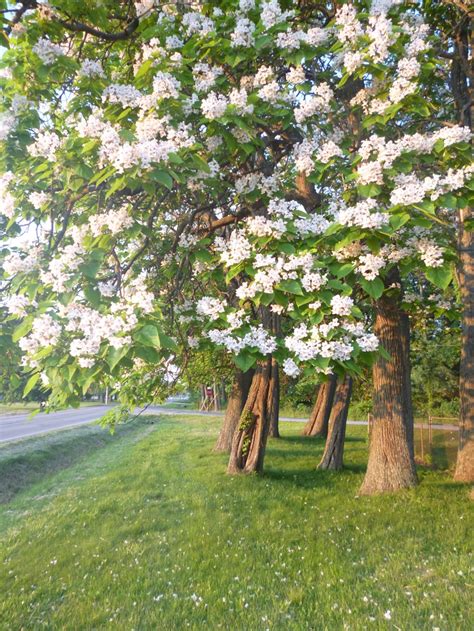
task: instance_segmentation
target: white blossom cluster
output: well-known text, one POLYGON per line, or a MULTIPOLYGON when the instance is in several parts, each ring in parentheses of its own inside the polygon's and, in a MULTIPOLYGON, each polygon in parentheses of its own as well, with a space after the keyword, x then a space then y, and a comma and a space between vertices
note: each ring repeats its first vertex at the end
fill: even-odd
POLYGON ((36 302, 34 300, 30 300, 26 295, 22 294, 13 294, 5 300, 6 307, 9 314, 19 317, 25 317, 27 314, 27 307, 32 307, 36 306, 36 302))
POLYGON ((343 151, 333 139, 322 140, 305 138, 302 142, 295 145, 293 152, 293 156, 296 168, 300 172, 310 176, 315 166, 315 161, 324 164, 328 164, 331 159, 343 156, 343 151))
POLYGON ((8 189, 11 183, 14 179, 14 175, 11 171, 7 171, 0 176, 0 215, 3 215, 10 219, 12 218, 15 212, 16 201, 14 196, 8 189))
POLYGON ((342 201, 331 205, 331 209, 335 221, 341 225, 350 226, 356 226, 365 229, 378 229, 388 224, 389 218, 388 214, 378 210, 379 204, 375 198, 368 198, 359 202, 353 206, 348 206, 342 201))
POLYGON ((387 72, 387 82, 381 84, 381 89, 387 88, 387 94, 379 97, 363 89, 352 102, 353 105, 361 104, 366 112, 383 114, 389 106, 400 102, 407 96, 416 92, 421 66, 417 56, 428 48, 427 38, 429 29, 421 20, 414 21, 409 17, 402 18, 396 29, 387 14, 393 3, 383 0, 372 3, 370 16, 365 27, 358 18, 356 6, 344 3, 337 11, 335 20, 337 37, 342 46, 341 58, 348 73, 352 73, 359 69, 365 62, 391 64, 391 48, 400 37, 409 37, 408 42, 405 46, 405 56, 398 60, 393 72, 393 79, 387 72), (365 45, 366 40, 370 42, 368 46, 365 45), (364 40, 364 47, 360 42, 364 40))
POLYGON ((64 333, 64 343, 69 344, 68 351, 71 356, 77 358, 79 366, 85 368, 91 367, 97 362, 102 343, 115 349, 119 349, 132 344, 131 333, 139 322, 138 313, 151 313, 154 308, 154 297, 144 286, 145 278, 139 277, 126 285, 120 298, 110 304, 110 313, 103 313, 77 300, 65 306, 59 305, 56 318, 49 314, 40 315, 34 319, 31 332, 20 340, 20 347, 25 353, 24 363, 32 368, 38 366, 34 355, 47 346, 58 346, 64 333))
POLYGON ((4 272, 7 277, 13 277, 19 274, 32 271, 37 268, 43 249, 41 246, 28 246, 27 252, 23 252, 24 256, 18 252, 12 252, 4 257, 2 263, 2 267, 4 272))
POLYGON ((212 19, 198 12, 190 12, 184 14, 182 18, 182 24, 183 24, 185 33, 189 36, 195 34, 204 37, 215 31, 215 25, 212 19))
POLYGON ((54 132, 45 130, 38 132, 36 140, 32 144, 28 145, 28 151, 32 157, 43 157, 52 162, 56 160, 57 156, 57 152, 61 146, 62 142, 58 135, 54 132))
POLYGON ((102 64, 99 60, 86 59, 82 63, 81 67, 78 73, 80 77, 93 78, 97 77, 100 78, 105 78, 105 73, 102 64))
POLYGON ((0 141, 6 140, 12 132, 16 129, 17 123, 17 117, 10 111, 0 112, 0 141))
POLYGON ((474 165, 470 165, 460 169, 448 169, 446 175, 434 174, 421 179, 415 174, 400 174, 394 178, 396 186, 391 193, 390 200, 393 205, 399 204, 405 206, 416 204, 422 202, 427 195, 433 202, 444 194, 461 189, 466 183, 473 179, 474 171, 474 165))
POLYGON ((99 155, 99 166, 110 163, 121 173, 130 168, 137 165, 144 169, 148 169, 154 163, 167 162, 170 154, 178 152, 181 148, 190 146, 194 143, 194 139, 185 123, 181 123, 177 128, 172 127, 167 117, 159 118, 153 115, 139 119, 136 125, 137 141, 133 142, 123 141, 120 135, 120 128, 104 121, 98 114, 93 114, 86 119, 78 121, 77 128, 79 135, 86 137, 98 138, 100 142, 99 155), (155 135, 163 137, 156 139, 155 135))
POLYGON ((43 64, 48 65, 52 65, 56 60, 60 56, 65 55, 67 51, 63 45, 55 43, 46 38, 40 38, 32 48, 32 51, 39 57, 43 64))
POLYGON ((364 161, 358 166, 358 175, 361 183, 383 183, 383 170, 391 168, 396 160, 404 153, 430 154, 440 140, 445 147, 469 141, 472 135, 469 127, 457 126, 445 127, 435 132, 424 134, 419 133, 403 135, 400 139, 393 141, 374 134, 362 141, 358 153, 364 161), (371 157, 375 158, 369 161, 371 157))
POLYGON ((233 334, 227 330, 223 331, 216 329, 211 329, 207 334, 210 340, 215 344, 224 346, 230 353, 237 354, 245 348, 258 351, 262 355, 271 355, 277 348, 276 338, 263 328, 263 325, 247 327, 251 329, 240 337, 234 332, 233 334))
POLYGON ((298 105, 294 111, 295 121, 300 124, 304 123, 307 119, 327 112, 330 108, 330 104, 334 97, 334 94, 330 86, 327 83, 323 82, 314 87, 314 92, 310 94, 298 105))
POLYGON ((234 30, 231 34, 231 47, 245 47, 250 48, 255 44, 254 33, 256 26, 253 21, 252 21, 246 17, 238 17, 236 21, 236 25, 234 30))
POLYGON ((198 302, 196 306, 196 311, 198 315, 203 316, 207 316, 210 320, 214 320, 218 319, 221 314, 225 311, 225 303, 218 298, 208 297, 202 297, 198 302))
POLYGON ((28 195, 28 200, 33 206, 36 210, 40 210, 49 201, 50 197, 46 192, 42 191, 33 191, 28 195))
POLYGON ((197 63, 193 68, 193 72, 194 86, 197 92, 208 92, 214 85, 217 79, 224 72, 219 66, 211 66, 206 63, 197 63))
POLYGON ((0 113, 0 142, 8 139, 11 133, 14 132, 18 125, 20 115, 32 107, 32 103, 23 95, 17 94, 12 97, 11 105, 9 109, 0 113))
POLYGON ((214 92, 210 92, 208 96, 201 102, 201 109, 203 114, 207 119, 212 120, 217 119, 221 117, 225 114, 229 101, 224 95, 214 92))
MULTIPOLYGON (((296 327, 291 334, 285 337, 284 342, 285 347, 294 355, 283 367, 284 371, 291 376, 299 375, 299 367, 295 360, 305 362, 321 358, 338 361, 349 361, 357 347, 364 352, 369 352, 377 350, 379 343, 378 338, 373 334, 367 331, 361 323, 355 324, 349 321, 334 318, 326 323, 309 326, 301 324, 296 327), (335 334, 339 336, 334 338, 335 334)), ((330 372, 324 369, 316 367, 320 372, 330 372)))
POLYGON ((38 362, 34 357, 38 352, 47 347, 56 345, 59 340, 62 330, 61 326, 49 313, 45 313, 38 316, 33 320, 31 332, 26 336, 19 340, 19 346, 26 355, 24 363, 31 367, 38 367, 38 362))

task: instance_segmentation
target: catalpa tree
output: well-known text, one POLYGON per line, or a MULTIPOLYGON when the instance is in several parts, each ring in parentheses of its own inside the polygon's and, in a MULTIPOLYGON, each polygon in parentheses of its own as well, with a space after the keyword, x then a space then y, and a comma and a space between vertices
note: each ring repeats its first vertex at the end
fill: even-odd
POLYGON ((150 394, 170 380, 170 368, 183 348, 208 343, 226 348, 242 369, 257 368, 233 445, 229 470, 250 472, 262 468, 277 361, 291 377, 305 369, 345 376, 374 361, 376 391, 374 432, 365 489, 366 493, 415 484, 408 359, 408 322, 403 307, 403 281, 415 268, 441 289, 451 283, 454 254, 451 237, 455 208, 465 206, 473 172, 469 162, 470 129, 451 123, 443 62, 419 10, 409 3, 382 1, 319 5, 311 3, 243 0, 226 2, 166 3, 62 3, 61 9, 37 2, 23 2, 11 12, 6 32, 9 48, 1 58, 4 101, 1 115, 3 216, 8 247, 3 266, 11 316, 22 320, 14 332, 31 375, 26 391, 42 380, 54 405, 74 401, 98 379, 110 383, 129 404, 144 380, 150 394), (27 233, 26 246, 12 245, 11 237, 27 233), (381 442, 391 445, 391 456, 380 460, 381 442))

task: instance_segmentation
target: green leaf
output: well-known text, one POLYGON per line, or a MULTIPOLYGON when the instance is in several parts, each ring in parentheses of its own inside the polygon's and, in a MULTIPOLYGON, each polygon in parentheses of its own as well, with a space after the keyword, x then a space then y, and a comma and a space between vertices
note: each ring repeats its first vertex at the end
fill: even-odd
POLYGON ((364 278, 359 281, 361 286, 366 292, 370 296, 375 299, 377 299, 381 297, 383 293, 384 289, 384 284, 382 280, 378 277, 370 281, 364 278))
POLYGON ((346 276, 351 273, 354 269, 354 265, 350 263, 340 264, 341 263, 336 263, 330 266, 330 271, 338 278, 342 278, 346 276))
POLYGON ((286 254, 290 255, 295 253, 296 251, 295 247, 292 244, 288 243, 281 243, 279 246, 279 250, 280 250, 286 254))
POLYGON ((228 271, 225 277, 225 282, 228 283, 239 274, 244 270, 245 264, 242 262, 235 265, 231 266, 228 271))
POLYGON ((101 260, 92 260, 81 265, 80 268, 82 272, 87 278, 94 279, 99 269, 101 264, 101 260))
POLYGON ((153 169, 149 175, 153 180, 158 182, 170 190, 173 188, 173 180, 171 176, 166 172, 162 170, 157 169, 153 169))
POLYGON ((213 256, 211 252, 207 250, 203 249, 202 249, 195 251, 194 255, 196 259, 202 262, 207 263, 211 262, 213 260, 213 256))
POLYGON ((152 325, 146 325, 139 330, 133 336, 136 341, 146 346, 149 346, 155 348, 161 348, 161 342, 159 332, 156 326, 152 325))
POLYGON ((15 342, 29 333, 32 327, 32 318, 26 318, 14 329, 12 336, 12 341, 15 342))
POLYGON ((357 188, 359 194, 365 198, 369 198, 374 197, 381 193, 382 189, 381 187, 375 184, 369 184, 367 185, 359 185, 357 188))
POLYGON ((391 226, 394 230, 397 230, 407 223, 410 219, 410 215, 407 213, 403 213, 399 214, 395 214, 391 216, 390 217, 389 221, 391 226))
POLYGON ((295 280, 285 280, 280 282, 278 288, 279 289, 286 292, 297 295, 304 295, 304 293, 300 283, 295 280))
POLYGON ((260 299, 260 303, 266 306, 268 306, 273 302, 274 298, 274 297, 273 293, 262 293, 260 299))
POLYGON ((442 267, 431 267, 426 269, 425 275, 428 280, 436 286, 444 290, 448 287, 452 280, 453 276, 453 272, 452 267, 447 265, 442 267))
POLYGON ((253 367, 256 362, 256 357, 251 354, 242 350, 238 355, 234 357, 234 361, 238 368, 244 372, 248 370, 253 367))
POLYGON ((163 348, 171 350, 177 350, 177 345, 175 341, 170 337, 162 331, 158 329, 158 333, 161 346, 163 348))
POLYGON ((192 155, 192 159, 197 168, 207 173, 211 172, 210 168, 207 162, 197 154, 193 154, 195 155, 192 155))
POLYGON ((38 372, 32 375, 28 380, 23 391, 23 397, 27 396, 27 395, 34 387, 38 381, 40 377, 40 373, 38 372))
POLYGON ((107 355, 107 363, 112 371, 124 356, 125 357, 129 350, 129 347, 126 345, 118 349, 111 347, 109 347, 107 355))
POLYGON ((161 358, 160 353, 154 348, 143 346, 135 349, 135 355, 140 358, 149 363, 154 364, 158 362, 161 358))
POLYGON ((82 385, 82 391, 83 395, 85 395, 94 381, 96 376, 96 372, 95 372, 89 376, 82 385))

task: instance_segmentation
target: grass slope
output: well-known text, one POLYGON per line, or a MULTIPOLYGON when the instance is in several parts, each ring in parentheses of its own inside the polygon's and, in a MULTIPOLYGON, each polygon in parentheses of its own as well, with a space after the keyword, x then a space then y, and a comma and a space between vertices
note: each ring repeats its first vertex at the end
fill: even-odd
POLYGON ((82 427, 0 448, 0 529, 2 533, 0 585, 0 629, 133 629, 138 630, 225 629, 229 631, 375 629, 461 630, 469 628, 472 617, 469 571, 472 564, 472 509, 465 486, 452 483, 445 472, 422 470, 420 488, 393 496, 369 498, 357 497, 367 452, 365 428, 349 427, 346 451, 346 470, 341 473, 315 472, 323 443, 299 437, 300 425, 283 424, 284 439, 270 441, 264 477, 226 477, 226 456, 211 452, 220 421, 216 419, 163 417, 142 419, 119 429, 113 437, 97 427, 82 427))

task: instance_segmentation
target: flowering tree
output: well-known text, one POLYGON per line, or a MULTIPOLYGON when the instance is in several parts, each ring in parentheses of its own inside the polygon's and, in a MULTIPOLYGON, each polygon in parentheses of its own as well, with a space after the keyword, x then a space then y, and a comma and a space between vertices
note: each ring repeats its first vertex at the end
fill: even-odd
POLYGON ((409 3, 385 1, 324 4, 249 0, 193 3, 105 2, 93 8, 68 1, 59 9, 31 0, 11 9, 5 37, 9 45, 1 59, 4 102, 0 116, 2 213, 8 248, 3 264, 11 317, 22 319, 15 331, 31 374, 26 391, 40 379, 51 391, 51 403, 63 404, 78 398, 97 379, 113 385, 128 403, 167 384, 178 353, 207 342, 228 349, 240 369, 257 368, 233 443, 229 471, 261 471, 278 364, 294 378, 303 370, 352 375, 375 360, 375 424, 365 489, 366 493, 414 485, 407 319, 403 310, 403 280, 416 268, 441 289, 452 281, 454 208, 465 206, 473 171, 469 161, 470 128, 451 124, 443 63, 419 11, 409 3), (27 233, 22 245, 11 237, 27 233))

